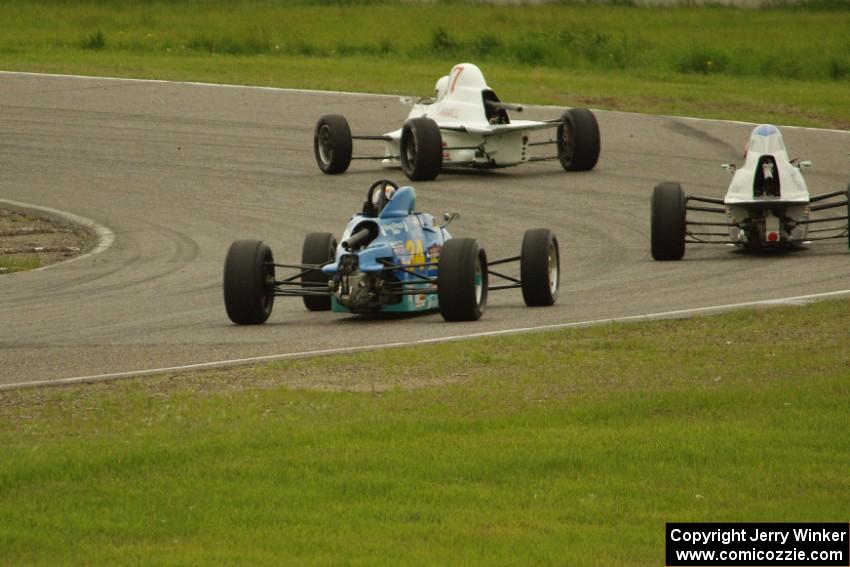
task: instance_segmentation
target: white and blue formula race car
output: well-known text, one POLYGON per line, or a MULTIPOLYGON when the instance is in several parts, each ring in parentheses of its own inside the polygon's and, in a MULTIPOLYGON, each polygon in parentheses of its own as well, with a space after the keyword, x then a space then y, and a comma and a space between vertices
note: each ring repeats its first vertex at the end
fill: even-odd
POLYGON ((238 240, 231 245, 225 260, 223 279, 224 303, 229 319, 239 325, 263 324, 271 315, 275 297, 301 297, 307 310, 361 314, 430 312, 438 309, 446 321, 470 321, 479 319, 484 311, 489 291, 519 289, 527 306, 550 306, 556 302, 560 281, 559 247, 556 236, 546 228, 529 229, 524 234, 519 255, 496 260, 489 258, 474 238, 452 238, 446 227, 459 214, 446 214, 444 224, 438 224, 432 215, 415 211, 416 195, 413 186, 399 187, 387 180, 379 180, 370 187, 361 211, 352 216, 344 230, 340 242, 331 233, 309 233, 304 240, 300 264, 275 263, 270 246, 258 240, 238 240), (519 262, 519 278, 496 270, 494 266, 519 262), (285 278, 278 275, 280 269, 291 271, 285 278), (498 285, 491 284, 491 277, 500 280, 498 285))
POLYGON ((594 169, 600 155, 600 134, 597 120, 591 111, 581 108, 568 109, 558 118, 544 121, 512 120, 507 111, 522 112, 523 106, 504 103, 487 84, 480 69, 470 62, 454 65, 450 73, 437 81, 433 98, 415 100, 401 98, 412 107, 402 128, 380 135, 352 135, 348 122, 343 116, 334 114, 322 116, 317 122, 314 133, 314 154, 320 170, 327 174, 345 173, 353 159, 376 160, 390 166, 400 166, 410 180, 433 180, 444 168, 502 168, 535 161, 558 160, 566 171, 584 171, 594 169), (353 157, 353 140, 384 141, 384 151, 381 155, 353 157), (532 141, 529 136, 534 131, 556 129, 556 139, 532 141), (557 155, 532 156, 530 148, 555 144, 557 155))
POLYGON ((667 182, 655 186, 651 201, 651 252, 654 260, 680 260, 684 255, 686 244, 723 244, 741 247, 749 251, 797 247, 813 241, 839 239, 850 239, 848 208, 850 187, 814 196, 810 195, 800 170, 813 165, 807 160, 790 159, 779 128, 765 123, 753 128, 746 149, 744 163, 741 167, 728 163, 721 166, 734 174, 725 196, 721 198, 685 195, 679 183, 667 182), (811 214, 820 211, 831 211, 824 216, 811 214), (716 218, 717 214, 726 215, 723 220, 716 218), (840 213, 831 210, 845 208, 840 213))

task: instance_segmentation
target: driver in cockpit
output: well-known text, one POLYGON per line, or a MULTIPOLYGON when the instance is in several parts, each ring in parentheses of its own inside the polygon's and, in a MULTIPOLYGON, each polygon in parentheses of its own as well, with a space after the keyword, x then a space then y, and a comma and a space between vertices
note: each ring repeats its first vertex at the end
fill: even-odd
POLYGON ((396 188, 386 182, 383 186, 378 188, 372 192, 372 202, 376 215, 380 213, 381 211, 392 198, 396 192, 396 188))
POLYGON ((383 209, 395 194, 396 189, 391 183, 385 182, 380 186, 376 186, 381 182, 377 182, 370 190, 367 200, 363 203, 363 214, 368 217, 377 217, 383 209))

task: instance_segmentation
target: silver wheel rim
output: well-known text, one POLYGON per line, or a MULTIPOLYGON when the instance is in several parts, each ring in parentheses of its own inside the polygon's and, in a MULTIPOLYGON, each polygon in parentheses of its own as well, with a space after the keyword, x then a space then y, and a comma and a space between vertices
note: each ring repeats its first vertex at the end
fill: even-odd
POLYGON ((483 298, 484 287, 482 269, 480 256, 478 256, 476 260, 474 276, 475 290, 475 296, 476 306, 480 306, 483 298))
POLYGON ((329 126, 327 124, 323 124, 320 128, 318 135, 318 148, 320 157, 323 163, 327 164, 331 162, 333 158, 333 150, 332 146, 329 126))
POLYGON ((416 145, 415 138, 411 132, 407 140, 406 149, 406 159, 408 164, 411 169, 415 167, 416 153, 416 145))
POLYGON ((274 296, 273 294, 275 277, 274 279, 274 268, 273 261, 270 257, 266 257, 264 264, 264 290, 265 292, 261 298, 261 307, 264 313, 268 313, 270 310, 274 296))
POLYGON ((561 137, 563 158, 570 162, 573 155, 572 136, 572 130, 569 122, 565 121, 562 127, 562 135, 561 137))
POLYGON ((559 257, 557 248, 554 242, 550 242, 548 250, 548 275, 550 295, 554 296, 557 293, 559 281, 559 257))

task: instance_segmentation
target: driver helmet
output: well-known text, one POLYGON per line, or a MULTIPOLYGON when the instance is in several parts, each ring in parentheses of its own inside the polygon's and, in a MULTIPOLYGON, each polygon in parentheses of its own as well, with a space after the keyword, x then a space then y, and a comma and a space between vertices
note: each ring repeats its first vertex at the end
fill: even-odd
POLYGON ((372 203, 376 211, 380 212, 381 208, 381 190, 385 198, 384 205, 390 201, 395 194, 396 190, 393 186, 388 184, 384 184, 382 189, 377 190, 372 192, 372 203))
POLYGON ((450 76, 446 75, 439 78, 435 85, 435 99, 438 101, 442 99, 448 91, 449 83, 449 77, 450 76))

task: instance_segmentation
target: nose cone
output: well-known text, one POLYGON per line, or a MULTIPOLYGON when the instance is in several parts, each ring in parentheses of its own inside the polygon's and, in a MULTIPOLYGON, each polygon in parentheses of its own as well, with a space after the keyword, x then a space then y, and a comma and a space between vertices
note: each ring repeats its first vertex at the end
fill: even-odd
POLYGON ((755 127, 752 131, 747 148, 747 152, 752 152, 756 154, 776 154, 780 152, 784 153, 786 150, 782 135, 777 127, 769 124, 763 124, 755 127))

